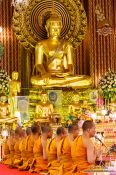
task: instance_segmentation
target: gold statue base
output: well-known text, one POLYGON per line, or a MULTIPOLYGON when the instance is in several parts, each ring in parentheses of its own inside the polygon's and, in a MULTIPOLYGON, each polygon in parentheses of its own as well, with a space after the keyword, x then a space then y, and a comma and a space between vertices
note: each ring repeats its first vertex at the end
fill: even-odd
POLYGON ((38 118, 34 120, 37 122, 43 124, 49 124, 50 122, 48 118, 38 118))
POLYGON ((12 123, 18 121, 18 118, 14 117, 10 117, 6 118, 2 118, 0 119, 0 123, 12 123))
POLYGON ((31 84, 34 86, 45 86, 46 88, 57 87, 69 87, 81 89, 82 88, 87 88, 91 87, 92 83, 92 80, 90 76, 82 75, 78 75, 80 76, 69 76, 61 78, 57 77, 59 78, 49 78, 43 79, 38 76, 32 76, 31 79, 31 84))

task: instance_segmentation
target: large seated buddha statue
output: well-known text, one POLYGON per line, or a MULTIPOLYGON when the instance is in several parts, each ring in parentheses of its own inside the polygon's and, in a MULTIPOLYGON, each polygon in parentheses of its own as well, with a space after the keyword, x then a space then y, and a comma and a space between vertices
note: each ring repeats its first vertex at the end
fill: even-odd
POLYGON ((78 88, 89 87, 92 83, 91 79, 89 76, 83 75, 74 75, 73 51, 73 47, 71 43, 65 40, 61 39, 60 35, 62 27, 62 19, 55 13, 51 13, 50 17, 49 18, 46 22, 45 28, 46 28, 48 36, 48 39, 43 40, 38 43, 37 44, 35 48, 35 64, 34 69, 40 74, 31 76, 31 84, 35 86, 57 87, 71 87, 78 88))

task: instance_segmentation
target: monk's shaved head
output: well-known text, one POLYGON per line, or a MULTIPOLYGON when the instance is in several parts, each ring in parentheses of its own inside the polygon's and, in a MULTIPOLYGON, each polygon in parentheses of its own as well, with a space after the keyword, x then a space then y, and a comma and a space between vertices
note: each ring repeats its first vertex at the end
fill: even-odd
POLYGON ((45 125, 40 127, 42 128, 41 129, 42 133, 46 133, 52 131, 52 128, 50 126, 45 125))
POLYGON ((94 121, 87 120, 83 123, 82 127, 83 131, 88 131, 86 130, 90 129, 96 125, 92 122, 94 121))
POLYGON ((62 127, 58 127, 56 131, 57 136, 58 135, 65 134, 65 129, 62 127))

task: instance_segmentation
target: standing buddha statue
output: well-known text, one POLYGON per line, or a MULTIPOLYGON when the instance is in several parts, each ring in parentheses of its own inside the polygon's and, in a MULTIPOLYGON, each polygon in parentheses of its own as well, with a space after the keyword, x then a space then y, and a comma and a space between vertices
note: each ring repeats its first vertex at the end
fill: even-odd
POLYGON ((9 83, 9 90, 10 104, 11 108, 10 106, 11 110, 11 116, 14 116, 15 114, 14 115, 15 111, 16 109, 17 111, 17 99, 15 98, 18 94, 19 93, 20 93, 21 88, 21 84, 19 80, 18 81, 18 76, 19 76, 18 72, 14 71, 12 73, 12 79, 9 83))
POLYGON ((31 83, 33 86, 37 86, 56 87, 71 87, 78 88, 89 87, 92 83, 91 78, 88 76, 84 75, 76 76, 78 75, 73 75, 74 70, 73 63, 73 47, 71 43, 63 39, 61 39, 60 35, 62 27, 62 21, 61 17, 57 14, 52 12, 49 18, 46 22, 45 28, 46 28, 48 36, 48 39, 43 40, 38 43, 37 44, 35 48, 35 66, 34 66, 39 74, 40 75, 33 75, 31 78, 31 83))
POLYGON ((45 92, 41 94, 41 103, 36 105, 36 113, 35 111, 36 115, 36 121, 40 122, 41 123, 49 123, 52 117, 53 111, 53 104, 52 104, 49 102, 47 92, 46 94, 45 92))

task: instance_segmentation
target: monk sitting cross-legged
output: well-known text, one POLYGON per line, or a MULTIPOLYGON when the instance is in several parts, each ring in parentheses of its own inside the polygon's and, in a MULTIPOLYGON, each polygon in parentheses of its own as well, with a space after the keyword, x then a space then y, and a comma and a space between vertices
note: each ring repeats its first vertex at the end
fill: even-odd
POLYGON ((20 143, 23 137, 23 133, 22 128, 21 129, 20 127, 16 129, 15 132, 15 139, 14 152, 13 162, 11 163, 14 163, 10 166, 16 167, 22 162, 20 149, 19 148, 20 143))
POLYGON ((6 141, 4 147, 3 146, 4 152, 4 154, 7 154, 7 156, 5 156, 5 160, 3 160, 3 163, 7 165, 11 165, 13 160, 14 152, 15 138, 14 140, 15 133, 12 129, 10 132, 10 135, 6 141), (9 155, 8 153, 9 151, 9 155))
MULTIPOLYGON (((28 127, 25 132, 23 129, 23 137, 19 145, 19 149, 21 153, 21 159, 23 163, 24 166, 26 159, 27 161, 27 155, 28 153, 26 149, 25 150, 25 146, 27 135, 28 137, 31 133, 31 127, 28 127)), ((20 165, 18 168, 20 169, 20 165)))
POLYGON ((42 126, 41 131, 42 129, 42 133, 41 135, 36 141, 34 145, 33 151, 34 155, 34 159, 31 167, 30 172, 45 173, 48 171, 47 165, 48 165, 47 159, 46 150, 47 139, 52 137, 52 132, 51 127, 47 126, 42 126))
POLYGON ((64 137, 65 137, 66 133, 63 127, 58 127, 57 129, 55 138, 54 138, 49 141, 48 142, 46 148, 48 163, 48 171, 50 175, 58 175, 59 173, 59 167, 60 165, 57 154, 57 147, 59 143, 60 140, 64 137))
POLYGON ((93 138, 95 134, 95 125, 92 121, 88 120, 84 122, 82 127, 83 131, 83 134, 75 139, 72 145, 71 149, 71 153, 74 165, 73 168, 73 173, 74 175, 78 175, 79 173, 80 172, 88 168, 90 168, 91 165, 92 167, 95 163, 96 158, 101 154, 101 150, 96 150, 94 145, 93 144, 91 140, 92 136, 93 138))
POLYGON ((40 129, 39 125, 35 124, 34 123, 31 127, 31 134, 28 135, 25 140, 24 144, 24 148, 23 148, 25 152, 25 157, 23 161, 23 165, 19 167, 19 170, 26 170, 30 169, 30 164, 31 166, 34 157, 33 152, 34 143, 35 143, 38 138, 40 134, 40 129))
POLYGON ((73 141, 78 135, 78 126, 73 124, 72 124, 68 126, 68 135, 62 139, 59 143, 57 153, 58 151, 58 155, 60 162, 60 173, 58 174, 63 175, 70 175, 73 168, 73 163, 71 155, 71 146, 73 141))
POLYGON ((6 160, 8 160, 10 155, 10 152, 8 144, 8 136, 3 144, 3 158, 1 162, 1 163, 6 164, 6 160))

